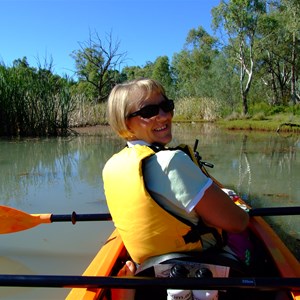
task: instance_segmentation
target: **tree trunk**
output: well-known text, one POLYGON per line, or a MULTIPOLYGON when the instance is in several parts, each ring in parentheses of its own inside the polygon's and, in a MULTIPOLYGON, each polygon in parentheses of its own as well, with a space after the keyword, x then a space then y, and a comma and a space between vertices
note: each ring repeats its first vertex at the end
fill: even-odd
POLYGON ((296 103, 297 96, 296 93, 296 77, 295 73, 296 55, 296 39, 295 32, 293 32, 292 50, 292 56, 291 73, 291 99, 294 106, 296 103))
POLYGON ((243 114, 246 115, 247 115, 248 111, 248 105, 247 96, 245 92, 243 92, 242 95, 243 110, 243 114))

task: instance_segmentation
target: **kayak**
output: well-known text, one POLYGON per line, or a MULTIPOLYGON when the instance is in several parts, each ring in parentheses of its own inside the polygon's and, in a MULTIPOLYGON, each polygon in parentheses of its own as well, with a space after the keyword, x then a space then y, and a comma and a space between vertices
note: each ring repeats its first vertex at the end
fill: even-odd
MULTIPOLYGON (((265 220, 259 216, 254 216, 250 218, 249 229, 253 236, 263 245, 265 261, 268 261, 269 270, 265 270, 265 277, 275 278, 283 280, 286 278, 300 278, 300 263, 275 232, 265 220)), ((117 229, 115 229, 84 272, 83 276, 115 276, 127 260, 130 259, 117 229)), ((285 289, 281 291, 275 291, 255 290, 255 298, 249 298, 249 289, 235 289, 235 296, 238 295, 236 299, 295 299, 300 300, 300 294, 299 289, 295 290, 285 289)), ((86 288, 73 288, 67 296, 66 300, 75 300, 110 299, 107 295, 107 289, 103 288, 96 288, 92 289, 86 288)), ((236 204, 247 208, 250 207, 240 198, 236 195, 234 199, 236 204)))

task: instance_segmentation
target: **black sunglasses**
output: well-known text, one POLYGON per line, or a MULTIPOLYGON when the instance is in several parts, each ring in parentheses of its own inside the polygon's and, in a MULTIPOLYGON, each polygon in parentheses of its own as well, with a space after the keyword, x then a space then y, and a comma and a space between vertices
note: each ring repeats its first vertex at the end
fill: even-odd
POLYGON ((159 114, 160 107, 165 113, 175 110, 174 109, 174 101, 172 100, 166 99, 168 100, 163 101, 159 104, 148 105, 144 107, 139 110, 128 115, 127 118, 131 118, 136 116, 140 116, 143 118, 147 118, 147 119, 155 116, 159 114))

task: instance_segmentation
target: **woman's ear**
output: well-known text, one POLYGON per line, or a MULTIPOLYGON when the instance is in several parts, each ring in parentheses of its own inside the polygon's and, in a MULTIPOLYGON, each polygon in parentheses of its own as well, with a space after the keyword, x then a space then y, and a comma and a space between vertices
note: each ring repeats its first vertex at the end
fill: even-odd
POLYGON ((135 135, 132 129, 131 130, 130 122, 131 121, 127 120, 125 122, 127 129, 130 134, 129 139, 131 140, 135 138, 135 135))
POLYGON ((125 121, 125 125, 126 125, 128 131, 131 132, 132 132, 130 124, 130 122, 127 118, 125 121))

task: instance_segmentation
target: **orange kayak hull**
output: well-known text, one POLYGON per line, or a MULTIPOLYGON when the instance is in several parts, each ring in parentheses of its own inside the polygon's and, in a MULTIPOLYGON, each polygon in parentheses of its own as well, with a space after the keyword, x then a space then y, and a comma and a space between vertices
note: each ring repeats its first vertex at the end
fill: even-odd
MULTIPOLYGON (((279 237, 269 225, 262 217, 251 217, 249 225, 249 228, 259 240, 261 240, 266 250, 266 254, 273 263, 280 277, 285 278, 295 277, 300 279, 300 263, 279 237)), ((121 264, 117 265, 118 261, 123 263, 129 258, 121 238, 116 228, 83 274, 87 276, 109 276, 116 275, 117 271, 121 268, 121 264)), ((73 288, 66 299, 69 300, 86 300, 105 299, 105 289, 101 288, 97 289, 73 288)), ((300 300, 300 292, 288 292, 290 298, 296 300, 300 300)), ((247 205, 240 197, 233 200, 239 205, 247 205)))

